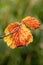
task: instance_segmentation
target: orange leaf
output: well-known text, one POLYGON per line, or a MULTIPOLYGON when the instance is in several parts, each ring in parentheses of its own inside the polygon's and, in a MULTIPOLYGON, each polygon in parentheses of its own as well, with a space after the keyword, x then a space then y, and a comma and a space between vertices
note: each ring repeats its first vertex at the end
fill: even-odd
MULTIPOLYGON (((4 41, 8 43, 6 44, 12 48, 12 49, 16 48, 20 46, 28 46, 26 45, 31 44, 29 43, 33 41, 33 37, 30 30, 24 25, 26 24, 21 24, 21 25, 17 32, 15 32, 15 33, 10 35, 6 37, 4 37, 4 41)), ((19 23, 12 23, 9 25, 8 26, 5 30, 5 35, 9 34, 10 33, 15 31, 19 25, 19 23)))
POLYGON ((25 17, 22 21, 25 25, 26 23, 26 26, 31 28, 32 29, 36 29, 40 27, 40 23, 36 18, 29 16, 27 17, 25 17))

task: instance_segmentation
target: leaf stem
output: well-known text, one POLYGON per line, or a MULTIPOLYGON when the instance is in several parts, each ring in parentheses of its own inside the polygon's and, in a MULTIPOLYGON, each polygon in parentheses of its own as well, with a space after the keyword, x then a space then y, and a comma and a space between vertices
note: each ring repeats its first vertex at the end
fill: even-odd
POLYGON ((16 32, 18 31, 21 25, 20 23, 19 25, 15 30, 15 31, 8 33, 10 34, 0 36, 0 39, 4 39, 3 38, 15 33, 16 32))

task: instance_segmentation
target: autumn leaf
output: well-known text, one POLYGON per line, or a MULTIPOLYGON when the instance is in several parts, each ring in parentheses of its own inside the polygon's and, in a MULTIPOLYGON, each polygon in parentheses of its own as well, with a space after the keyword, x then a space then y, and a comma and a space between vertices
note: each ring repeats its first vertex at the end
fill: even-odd
POLYGON ((36 18, 29 16, 27 18, 26 16, 23 20, 22 18, 22 23, 23 23, 28 27, 34 30, 35 29, 39 28, 40 27, 40 23, 39 20, 36 19, 36 18))
MULTIPOLYGON (((30 29, 29 29, 25 26, 26 25, 22 23, 19 28, 16 32, 6 37, 4 37, 4 41, 6 42, 9 47, 13 49, 18 47, 21 46, 27 46, 33 41, 33 37, 31 32, 30 29)), ((19 23, 12 23, 8 25, 4 32, 5 34, 6 35, 10 33, 15 31, 19 25, 19 23)))
POLYGON ((40 27, 40 22, 36 18, 33 17, 30 17, 29 16, 21 20, 21 26, 20 23, 17 22, 16 23, 12 23, 7 26, 4 33, 5 33, 4 40, 10 48, 14 49, 14 48, 20 47, 20 46, 28 46, 33 41, 33 37, 32 34, 29 28, 31 28, 31 29, 36 29, 40 27), (29 27, 29 28, 28 27, 29 27))

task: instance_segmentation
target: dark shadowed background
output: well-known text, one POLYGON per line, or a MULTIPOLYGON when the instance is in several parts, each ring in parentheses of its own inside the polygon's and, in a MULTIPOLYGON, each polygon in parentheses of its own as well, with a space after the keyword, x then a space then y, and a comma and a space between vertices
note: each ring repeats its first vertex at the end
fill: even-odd
POLYGON ((19 47, 15 49, 12 50, 12 49, 7 46, 3 39, 0 39, 0 65, 43 65, 43 0, 0 0, 0 35, 3 35, 4 34, 4 30, 7 26, 9 24, 13 22, 19 21, 23 18, 27 16, 31 16, 35 17, 40 21, 41 25, 40 29, 38 29, 34 31, 32 29, 32 35, 33 33, 34 40, 31 44, 26 47, 19 47))

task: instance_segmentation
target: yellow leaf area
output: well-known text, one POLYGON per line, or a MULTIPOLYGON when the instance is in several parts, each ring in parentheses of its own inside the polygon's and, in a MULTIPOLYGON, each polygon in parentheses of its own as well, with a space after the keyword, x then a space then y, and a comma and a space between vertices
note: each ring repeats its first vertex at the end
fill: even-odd
MULTIPOLYGON (((30 30, 25 26, 26 25, 22 23, 19 29, 14 33, 6 37, 4 37, 4 41, 8 43, 6 44, 11 48, 13 49, 18 47, 21 46, 27 46, 33 41, 33 37, 30 30)), ((5 35, 9 34, 10 33, 15 31, 19 25, 19 23, 11 23, 10 26, 9 24, 5 30, 5 35)))
POLYGON ((22 20, 23 23, 27 25, 26 26, 34 30, 35 29, 39 28, 40 27, 40 23, 36 18, 29 16, 28 16, 23 19, 22 20))

